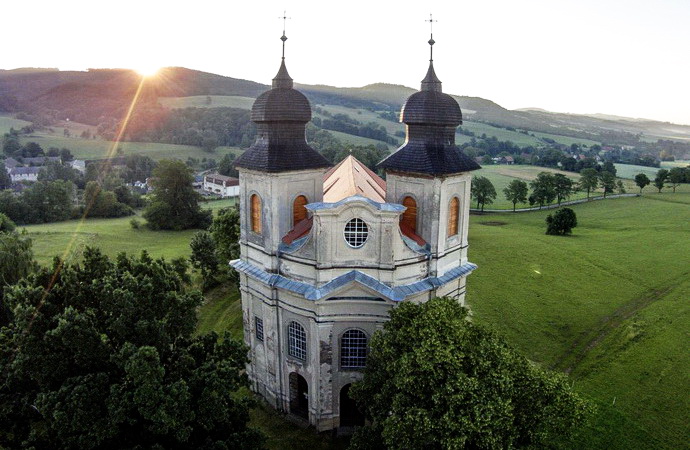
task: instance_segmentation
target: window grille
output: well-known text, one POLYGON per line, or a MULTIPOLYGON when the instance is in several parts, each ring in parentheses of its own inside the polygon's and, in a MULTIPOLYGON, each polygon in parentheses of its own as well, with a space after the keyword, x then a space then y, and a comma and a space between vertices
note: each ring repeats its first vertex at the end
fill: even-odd
POLYGON ((363 246, 367 240, 368 236, 368 228, 365 222, 358 218, 354 218, 347 223, 344 230, 344 238, 349 246, 355 248, 359 248, 363 246))
POLYGON ((341 339, 341 366, 344 368, 360 368, 365 367, 366 363, 367 349, 367 337, 361 330, 351 329, 344 333, 341 339))
POLYGON ((403 200, 402 204, 407 208, 403 213, 401 218, 401 222, 411 229, 412 231, 416 233, 417 215, 417 205, 415 199, 407 195, 403 200))
POLYGON ((288 332, 288 353, 289 355, 301 360, 306 360, 306 334, 303 327, 295 321, 289 323, 288 332))
POLYGON ((257 340, 262 341, 264 341, 264 332, 263 321, 260 317, 255 317, 255 331, 257 340))
POLYGON ((448 237, 454 236, 458 234, 459 208, 459 201, 457 197, 453 197, 450 202, 449 208, 448 223, 448 237))

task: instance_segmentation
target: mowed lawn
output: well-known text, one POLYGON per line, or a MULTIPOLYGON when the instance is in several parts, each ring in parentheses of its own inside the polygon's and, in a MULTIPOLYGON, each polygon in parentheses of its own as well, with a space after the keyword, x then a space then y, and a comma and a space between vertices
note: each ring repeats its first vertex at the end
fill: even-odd
POLYGON ((570 237, 546 236, 544 222, 547 211, 471 217, 469 258, 480 267, 469 277, 467 299, 477 321, 491 326, 528 357, 544 366, 570 373, 575 389, 594 399, 600 406, 595 422, 578 444, 577 448, 686 448, 690 434, 690 397, 687 393, 690 382, 690 304, 690 190, 683 193, 646 194, 642 197, 574 205, 579 224, 570 237))
MULTIPOLYGON (((59 256, 69 262, 79 262, 85 248, 89 246, 99 247, 107 255, 113 257, 122 252, 138 256, 144 249, 154 258, 163 257, 169 260, 178 257, 188 257, 190 253, 189 244, 193 234, 199 230, 171 231, 151 231, 144 226, 145 220, 137 215, 128 217, 109 219, 97 219, 75 220, 53 223, 22 226, 21 228, 26 230, 33 241, 34 256, 40 264, 49 264, 55 256, 59 256), (139 229, 133 229, 130 223, 134 217, 142 223, 139 229)), ((213 210, 233 205, 235 200, 226 199, 202 204, 202 207, 213 210)))

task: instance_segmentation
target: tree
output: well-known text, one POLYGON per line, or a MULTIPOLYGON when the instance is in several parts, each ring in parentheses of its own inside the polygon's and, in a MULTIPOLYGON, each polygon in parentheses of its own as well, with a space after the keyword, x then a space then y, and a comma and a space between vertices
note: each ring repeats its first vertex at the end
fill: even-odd
POLYGON ((233 153, 228 153, 223 156, 218 165, 218 173, 222 175, 229 176, 237 178, 239 175, 238 171, 233 167, 234 161, 236 157, 233 153))
POLYGON ((400 449, 423 448, 489 448, 538 447, 554 435, 569 435, 584 423, 592 407, 572 391, 565 375, 545 371, 534 365, 506 344, 498 335, 467 319, 467 311, 451 298, 435 298, 423 304, 404 302, 390 312, 391 320, 373 336, 362 382, 354 384, 350 392, 371 423, 355 432, 351 447, 400 449))
POLYGON ((121 217, 135 214, 131 207, 118 201, 115 193, 111 191, 107 191, 103 189, 98 182, 94 181, 88 182, 84 191, 83 202, 85 215, 89 217, 121 217))
POLYGON ((513 179, 509 184, 503 191, 506 199, 513 203, 513 211, 515 211, 517 202, 524 203, 527 201, 528 187, 527 183, 521 180, 513 179))
POLYGON ((216 250, 221 264, 226 264, 230 261, 239 258, 240 252, 239 242, 240 236, 240 216, 238 210, 232 207, 220 209, 214 218, 209 230, 216 244, 216 250))
POLYGON ((211 224, 212 214, 210 210, 202 211, 198 204, 199 196, 192 187, 193 177, 191 170, 181 161, 161 160, 153 173, 152 185, 154 189, 151 203, 142 216, 148 221, 148 226, 152 229, 182 230, 192 228, 206 228, 211 224))
POLYGON ((577 220, 575 212, 569 208, 562 208, 555 212, 553 215, 549 214, 546 219, 547 226, 546 235, 564 235, 571 234, 573 228, 577 226, 577 220))
POLYGON ((602 167, 602 171, 604 171, 612 173, 615 177, 617 174, 617 170, 614 163, 610 161, 605 161, 602 167))
POLYGON ((6 214, 2 213, 0 213, 0 233, 11 232, 15 230, 16 229, 16 225, 6 214))
POLYGON ((145 252, 138 259, 121 255, 113 262, 97 250, 86 248, 82 264, 61 267, 58 260, 51 270, 42 269, 28 277, 27 282, 9 288, 5 297, 14 312, 10 326, 0 329, 0 373, 4 374, 0 392, 0 444, 6 448, 226 448, 257 448, 262 444, 259 433, 248 428, 250 399, 237 394, 238 389, 248 387, 245 371, 247 349, 227 334, 221 339, 214 333, 195 337, 196 309, 203 299, 198 291, 186 291, 174 267, 163 260, 152 260, 145 252))
POLYGON ((190 262, 194 268, 200 270, 204 282, 204 286, 209 286, 213 280, 214 276, 218 273, 219 260, 216 251, 216 244, 211 234, 207 231, 200 231, 194 234, 190 243, 191 251, 190 262))
POLYGON ((626 192, 625 186, 622 180, 620 179, 619 178, 616 182, 616 187, 619 194, 625 194, 626 192))
POLYGON ((573 192, 574 188, 574 182, 569 178, 562 174, 555 174, 553 180, 554 191, 556 196, 559 207, 562 201, 563 200, 567 200, 573 192))
POLYGON ((4 231, 0 233, 0 328, 10 323, 11 313, 4 300, 4 291, 9 286, 13 285, 36 269, 36 264, 33 257, 32 242, 25 234, 20 234, 13 231, 8 227, 3 227, 4 231))
POLYGON ((0 163, 0 190, 10 188, 12 184, 11 178, 9 174, 2 163, 1 161, 0 163))
POLYGON ((22 218, 21 222, 26 223, 45 223, 65 220, 69 219, 72 215, 75 193, 75 186, 72 182, 58 180, 50 182, 37 182, 23 192, 21 196, 21 200, 26 206, 26 216, 22 218))
POLYGON ((34 142, 29 142, 22 147, 21 154, 22 157, 35 157, 42 156, 45 154, 43 149, 38 143, 34 142))
POLYGON ((670 183, 674 193, 675 193, 676 187, 685 181, 685 170, 680 167, 675 167, 669 170, 668 176, 668 180, 670 183))
POLYGON ((579 181, 579 186, 581 190, 585 190, 587 193, 587 199, 589 200, 590 196, 590 192, 598 187, 599 182, 598 173, 594 168, 585 168, 580 171, 581 177, 579 181))
POLYGON ((654 185, 658 190, 659 194, 661 191, 664 187, 668 177, 669 173, 670 172, 666 169, 660 169, 657 173, 654 180, 654 185))
POLYGON ((79 175, 79 172, 72 168, 57 162, 50 162, 41 169, 38 175, 38 181, 54 181, 59 180, 75 182, 79 175))
POLYGON ((551 203, 556 198, 555 183, 554 177, 551 173, 545 172, 539 173, 535 179, 530 182, 530 185, 532 189, 532 193, 531 197, 533 202, 539 204, 540 208, 546 204, 551 203))
POLYGON ((650 184, 650 181, 646 174, 642 173, 640 173, 635 176, 634 180, 636 184, 640 189, 640 195, 642 192, 643 188, 650 184))
POLYGON ((482 212, 485 204, 491 204, 496 197, 496 192, 494 186, 488 178, 481 176, 477 177, 473 177, 471 187, 471 194, 473 198, 477 200, 477 208, 481 207, 482 212))
POLYGON ((612 193, 616 186, 616 180, 614 175, 611 172, 603 171, 599 173, 600 184, 604 191, 604 199, 608 193, 612 193))

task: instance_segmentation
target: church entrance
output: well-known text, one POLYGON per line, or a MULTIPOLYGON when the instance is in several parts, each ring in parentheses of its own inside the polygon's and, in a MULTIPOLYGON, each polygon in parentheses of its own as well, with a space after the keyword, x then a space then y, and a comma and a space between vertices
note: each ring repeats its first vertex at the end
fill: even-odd
POLYGON ((294 372, 289 374, 290 400, 290 413, 308 420, 309 403, 308 405, 308 385, 306 380, 300 375, 294 372))
POLYGON ((354 400, 350 398, 349 391, 352 384, 347 384, 340 390, 340 426, 343 427, 364 426, 364 415, 359 410, 354 400))

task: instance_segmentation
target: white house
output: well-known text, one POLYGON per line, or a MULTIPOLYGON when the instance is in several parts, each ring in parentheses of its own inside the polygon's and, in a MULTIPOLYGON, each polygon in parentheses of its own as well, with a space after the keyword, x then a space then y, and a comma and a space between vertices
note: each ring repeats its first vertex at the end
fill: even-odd
POLYGON ((12 182, 14 183, 22 181, 37 181, 39 172, 43 168, 39 167, 16 167, 9 170, 10 177, 12 182))
POLYGON ((405 143, 377 166, 386 172, 386 182, 351 156, 331 169, 331 164, 305 141, 305 128, 311 117, 311 107, 305 96, 295 89, 283 61, 270 89, 259 96, 252 107, 251 119, 257 126, 257 141, 235 161, 239 172, 240 258, 230 263, 240 275, 245 342, 251 350, 247 371, 253 389, 275 407, 322 431, 362 424, 364 419, 348 395, 351 384, 362 377, 371 336, 388 320, 390 309, 403 302, 424 302, 436 296, 449 296, 464 304, 466 278, 476 267, 467 258, 471 171, 480 167, 455 145, 455 129, 463 122, 460 107, 452 97, 443 93, 431 63, 419 91, 410 96, 403 107, 400 120, 406 124, 407 136, 405 143))
POLYGON ((216 173, 214 174, 208 174, 204 176, 203 185, 203 189, 204 191, 219 195, 222 197, 238 197, 240 189, 239 186, 239 180, 236 178, 225 176, 216 173))

